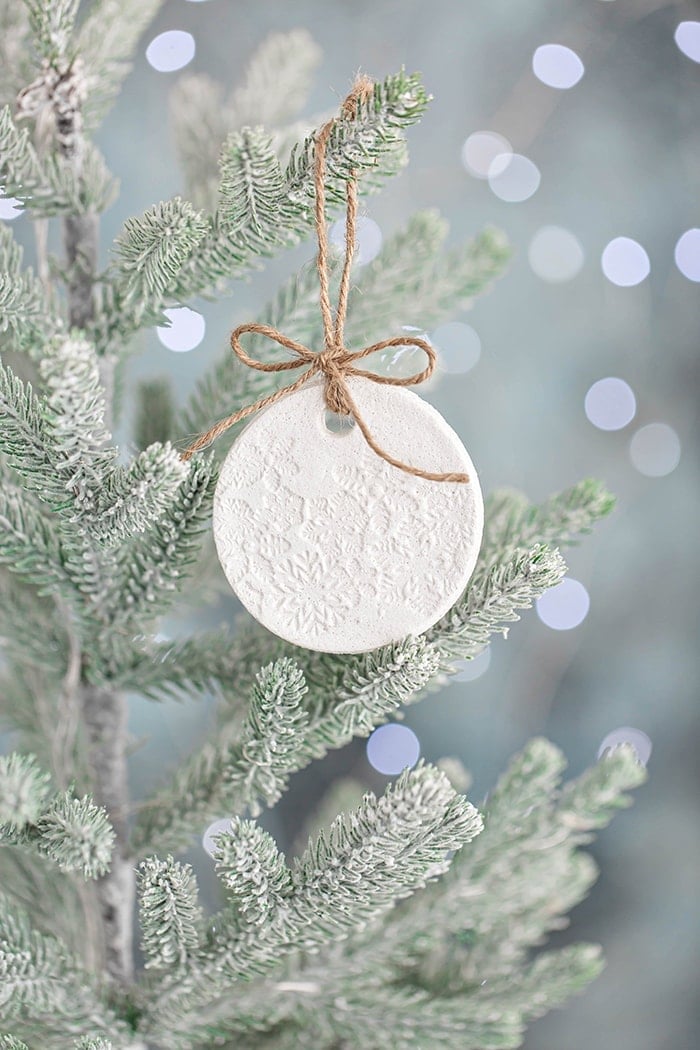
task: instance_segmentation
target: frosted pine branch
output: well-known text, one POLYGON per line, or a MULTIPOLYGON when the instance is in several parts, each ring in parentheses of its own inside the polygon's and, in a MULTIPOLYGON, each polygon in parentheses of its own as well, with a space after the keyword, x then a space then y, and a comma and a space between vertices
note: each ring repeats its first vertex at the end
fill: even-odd
POLYGON ((274 921, 277 912, 281 910, 286 919, 285 901, 292 893, 292 875, 272 837, 254 822, 233 817, 229 829, 217 836, 215 857, 217 874, 227 889, 229 898, 246 925, 259 927, 274 921))
POLYGON ((217 846, 218 865, 227 884, 233 888, 234 902, 251 895, 244 889, 255 881, 258 887, 252 912, 241 925, 224 917, 191 973, 163 986, 153 1016, 154 1030, 168 1011, 177 1010, 179 1031, 198 1023, 201 1006, 216 999, 224 981, 257 974, 277 964, 282 954, 299 947, 311 951, 344 937, 367 924, 448 868, 450 851, 459 850, 481 831, 481 816, 465 799, 455 794, 442 772, 421 763, 415 770, 406 770, 379 800, 367 793, 356 812, 339 816, 326 833, 321 832, 288 874, 269 837, 235 821, 230 832, 219 835, 217 846), (257 920, 265 910, 268 918, 262 926, 257 920))
POLYGON ((80 1035, 86 1028, 118 1032, 126 1028, 116 1020, 110 1008, 102 1001, 91 976, 77 964, 57 939, 34 930, 27 914, 0 894, 0 1023, 5 1024, 18 1018, 23 1030, 42 1032, 48 1023, 58 1036, 80 1035))
MULTIPOLYGON (((349 1015, 338 1016, 336 1001, 350 995, 350 1003, 379 1027, 397 986, 417 1007, 424 995, 427 1012, 445 1005, 444 1019, 459 1022, 459 1044, 472 1050, 520 1045, 526 1021, 549 1010, 582 989, 601 971, 600 949, 581 944, 531 957, 547 932, 562 925, 562 917, 588 892, 597 872, 591 858, 577 849, 581 831, 567 820, 567 797, 577 793, 576 780, 559 790, 564 756, 547 741, 535 740, 512 763, 485 804, 485 828, 472 844, 455 857, 448 873, 366 930, 356 933, 341 947, 323 949, 318 957, 299 957, 285 970, 290 986, 315 988, 307 1007, 303 995, 286 1001, 286 1011, 277 1022, 301 1032, 337 1033, 349 1023, 349 1015), (458 1017, 450 1012, 459 1003, 458 1017)), ((590 801, 589 816, 609 820, 614 805, 640 776, 639 765, 618 753, 609 769, 594 767, 600 789, 586 793, 590 801)), ((264 1026, 263 981, 253 985, 221 1024, 221 1031, 235 1032, 243 1017, 257 1011, 264 1026)), ((437 1022, 434 1045, 454 1046, 437 1022)))
MULTIPOLYGON (((403 71, 375 85, 372 99, 358 102, 356 115, 336 121, 328 140, 326 155, 326 190, 329 203, 343 204, 345 199, 345 184, 353 171, 358 173, 360 191, 369 192, 378 188, 386 177, 397 173, 407 160, 403 129, 418 121, 428 104, 429 98, 417 74, 408 75, 403 71)), ((311 135, 292 152, 286 173, 287 193, 292 204, 309 207, 313 198, 313 166, 315 135, 311 135)))
POLYGON ((187 470, 177 451, 169 444, 155 443, 139 454, 128 467, 118 468, 106 478, 99 492, 99 504, 85 524, 90 535, 106 546, 114 546, 137 534, 142 534, 151 526, 156 526, 159 519, 170 510, 176 500, 187 470))
POLYGON ((38 357, 47 339, 63 327, 61 320, 53 315, 47 300, 45 289, 30 269, 22 267, 23 251, 17 243, 9 226, 4 223, 0 229, 0 330, 5 348, 25 352, 34 358, 38 357))
POLYGON ((139 917, 142 934, 142 946, 146 959, 146 968, 170 969, 182 966, 199 948, 202 917, 198 902, 197 881, 190 865, 181 865, 170 856, 165 861, 152 857, 141 862, 138 879, 139 917))
POLYGON ((67 567, 68 553, 48 521, 20 492, 5 485, 0 495, 0 564, 6 565, 10 570, 37 585, 45 593, 55 592, 63 594, 70 603, 76 599, 73 578, 67 567))
POLYGON ((145 848, 156 850, 181 847, 188 842, 194 832, 225 810, 232 815, 249 807, 254 813, 259 812, 262 799, 269 805, 277 801, 286 785, 289 773, 300 766, 299 758, 307 733, 307 716, 301 703, 307 688, 303 676, 292 660, 283 659, 261 668, 253 690, 247 718, 234 740, 230 731, 222 730, 215 742, 207 744, 177 771, 172 784, 146 804, 135 832, 135 848, 142 853, 145 848))
MULTIPOLYGON (((310 689, 309 699, 303 702, 310 717, 288 770, 304 768, 311 760, 347 743, 354 735, 366 736, 403 704, 417 701, 423 689, 444 673, 441 669, 441 649, 424 639, 410 639, 403 643, 349 658, 312 653, 279 643, 278 650, 295 654, 310 689)), ((468 601, 469 619, 464 608, 454 612, 452 650, 464 651, 465 643, 483 645, 493 631, 502 629, 517 616, 515 610, 527 605, 564 572, 560 555, 537 548, 530 556, 519 552, 504 572, 493 573, 468 601)), ((182 844, 186 826, 174 823, 180 814, 203 821, 207 813, 214 815, 209 801, 206 809, 198 809, 201 799, 219 798, 212 788, 222 782, 222 773, 230 759, 230 745, 223 743, 206 748, 192 759, 162 798, 158 797, 148 805, 149 830, 138 834, 138 847, 173 848, 182 844)))
POLYGON ((306 30, 298 29, 285 33, 274 33, 265 38, 251 57, 239 85, 225 98, 221 86, 204 74, 183 76, 171 92, 171 116, 178 156, 186 178, 188 197, 198 206, 213 210, 216 204, 219 153, 227 134, 261 124, 270 132, 294 116, 304 105, 311 86, 311 73, 320 60, 320 50, 306 30))
POLYGON ((221 222, 233 234, 252 244, 259 243, 261 252, 265 255, 274 248, 284 223, 281 210, 284 199, 282 172, 277 158, 272 150, 269 135, 261 128, 246 128, 228 136, 223 146, 220 158, 220 180, 218 208, 221 222))
POLYGON ((625 793, 643 784, 646 779, 646 768, 639 762, 636 752, 630 744, 619 746, 605 755, 593 766, 575 780, 568 783, 562 793, 559 808, 561 820, 581 842, 586 842, 592 837, 589 832, 607 825, 617 809, 631 805, 632 799, 625 793))
POLYGON ((124 305, 132 311, 135 326, 160 320, 160 312, 164 299, 174 285, 176 277, 185 264, 193 255, 206 234, 207 224, 205 217, 194 209, 189 202, 178 198, 156 205, 141 216, 126 220, 123 232, 117 242, 116 264, 124 305))
POLYGON ((13 1036, 0 1034, 0 1050, 29 1050, 26 1044, 13 1036))
POLYGON ((0 759, 0 844, 38 852, 53 862, 63 871, 79 871, 87 878, 97 878, 108 870, 114 843, 114 832, 103 809, 95 805, 90 797, 76 798, 69 792, 50 793, 48 776, 42 773, 34 757, 13 753, 0 759))
POLYGON ((510 490, 496 490, 488 499, 481 558, 486 561, 495 560, 508 546, 528 546, 535 542, 558 546, 568 546, 578 542, 578 537, 589 533, 595 523, 609 515, 614 508, 615 500, 602 483, 594 479, 585 479, 570 488, 558 493, 540 505, 532 505, 523 494, 510 490))
MULTIPOLYGON (((105 351, 118 331, 121 339, 144 323, 157 324, 166 301, 186 301, 194 295, 217 295, 233 277, 241 277, 256 265, 261 252, 293 245, 313 227, 313 153, 315 137, 311 136, 292 154, 280 184, 277 204, 282 221, 268 236, 251 239, 232 232, 224 214, 203 215, 178 197, 155 206, 142 216, 127 221, 119 241, 118 257, 113 271, 106 275, 101 307, 90 330, 100 351, 105 351)), ((341 116, 337 120, 327 146, 328 200, 336 206, 344 200, 343 188, 351 170, 361 169, 360 191, 378 189, 387 177, 397 172, 406 159, 403 129, 418 120, 428 100, 418 76, 401 73, 375 86, 373 99, 361 105, 355 117, 341 116)), ((269 164, 262 169, 262 183, 255 190, 262 197, 271 194, 266 206, 273 208, 272 184, 277 185, 277 173, 271 181, 269 164)))
POLYGON ((113 202, 117 188, 114 179, 107 169, 102 154, 92 145, 87 146, 83 159, 83 173, 81 178, 77 178, 71 166, 60 156, 52 154, 41 161, 31 143, 28 130, 18 128, 7 105, 0 112, 0 183, 3 197, 15 197, 36 217, 49 217, 71 213, 84 214, 87 210, 102 212, 113 202))
POLYGON ((104 609, 115 623, 131 624, 133 630, 142 629, 165 611, 175 598, 177 589, 197 558, 201 532, 208 526, 215 479, 210 459, 200 457, 190 464, 187 474, 176 490, 161 516, 143 533, 119 548, 114 576, 106 582, 103 598, 104 609))
POLYGON ((0 758, 0 825, 5 825, 13 831, 21 830, 28 824, 35 823, 45 804, 49 791, 50 777, 40 769, 33 755, 21 755, 14 752, 0 758))
POLYGON ((519 610, 530 608, 536 598, 561 581, 566 571, 565 562, 557 550, 553 550, 538 543, 529 550, 515 549, 507 559, 498 562, 485 571, 482 563, 478 565, 463 597, 427 634, 428 639, 445 656, 469 657, 483 648, 493 634, 498 633, 507 636, 509 624, 519 619, 519 610))
POLYGON ((163 0, 95 0, 77 33, 75 46, 82 59, 86 84, 86 95, 83 111, 86 129, 90 130, 100 122, 112 104, 132 66, 131 60, 143 32, 154 18, 163 4, 163 0))
MULTIPOLYGON (((407 228, 388 241, 378 258, 357 274, 353 282, 346 328, 346 343, 352 348, 399 332, 407 316, 425 328, 451 317, 456 308, 468 306, 475 295, 484 292, 502 272, 510 253, 502 233, 486 231, 453 253, 447 263, 442 248, 448 225, 434 211, 414 215, 407 228)), ((215 419, 272 392, 285 382, 278 374, 263 373, 237 365, 228 350, 200 382, 185 412, 184 431, 196 434, 215 419)), ((318 277, 312 264, 289 279, 259 319, 309 346, 318 345, 321 329, 318 301, 318 277)), ((246 337, 246 349, 265 360, 279 360, 280 351, 266 339, 253 335, 246 337)), ((219 441, 218 455, 228 447, 232 434, 219 441)))
POLYGON ((64 871, 81 871, 86 878, 96 878, 105 874, 109 869, 115 840, 115 836, 104 809, 95 805, 90 797, 74 798, 67 792, 56 797, 52 803, 42 814, 36 825, 36 844, 40 851, 52 860, 64 871))
POLYGON ((51 3, 41 0, 23 0, 29 15, 29 23, 38 51, 47 62, 57 64, 66 59, 70 46, 79 0, 55 0, 51 3))
POLYGON ((447 222, 434 210, 414 214, 406 227, 387 241, 379 255, 359 273, 350 297, 346 330, 348 344, 358 347, 400 332, 407 319, 414 325, 427 329, 453 316, 456 310, 468 308, 476 296, 489 290, 494 281, 502 275, 510 257, 510 249, 504 234, 495 229, 486 229, 460 247, 446 253, 444 243, 448 230, 447 222))

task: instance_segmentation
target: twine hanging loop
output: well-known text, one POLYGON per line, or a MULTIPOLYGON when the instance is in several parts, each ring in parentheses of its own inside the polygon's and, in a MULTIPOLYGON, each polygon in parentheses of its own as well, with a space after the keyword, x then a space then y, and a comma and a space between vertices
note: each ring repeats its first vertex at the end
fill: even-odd
MULTIPOLYGON (((345 254, 335 317, 331 306, 328 260, 329 249, 325 215, 325 158, 328 139, 335 123, 335 117, 322 127, 316 138, 314 158, 315 222, 318 245, 317 263, 320 291, 320 308, 323 321, 324 350, 317 352, 286 336, 270 325, 254 322, 239 325, 231 334, 231 347, 241 362, 259 371, 274 372, 307 368, 293 383, 219 421, 197 439, 182 453, 181 458, 186 461, 242 419, 294 392, 316 375, 324 376, 324 399, 328 409, 342 416, 352 417, 371 449, 386 462, 411 475, 433 481, 467 483, 470 476, 459 472, 437 473, 414 467, 391 456, 376 443, 351 395, 347 381, 348 376, 361 376, 380 384, 406 386, 419 384, 433 375, 436 359, 435 351, 427 340, 412 336, 400 336, 378 342, 357 351, 349 351, 344 344, 344 330, 355 242, 357 211, 357 173, 352 170, 346 191, 345 254), (408 377, 384 376, 356 367, 354 362, 388 347, 414 345, 426 354, 428 362, 422 371, 408 377), (265 336, 293 353, 296 357, 280 362, 264 362, 251 357, 242 346, 239 338, 249 332, 265 336)), ((356 116, 358 107, 373 98, 374 84, 370 77, 359 76, 341 108, 343 115, 351 119, 356 116)))

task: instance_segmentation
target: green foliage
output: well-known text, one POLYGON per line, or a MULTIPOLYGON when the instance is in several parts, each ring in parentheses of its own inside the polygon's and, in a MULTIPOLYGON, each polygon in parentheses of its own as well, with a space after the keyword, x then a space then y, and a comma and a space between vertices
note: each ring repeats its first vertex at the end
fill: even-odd
POLYGON ((564 546, 576 544, 578 536, 590 533, 594 524, 610 514, 614 508, 615 499, 597 479, 585 479, 575 485, 552 497, 540 505, 531 505, 524 495, 512 490, 498 490, 490 496, 486 518, 481 558, 488 561, 497 558, 502 550, 509 546, 528 546, 535 542, 564 546))
POLYGON ((566 565, 558 550, 538 544, 527 550, 516 548, 507 559, 500 561, 484 571, 475 572, 462 599, 428 632, 428 637, 443 655, 469 657, 482 648, 495 632, 507 637, 509 623, 520 619, 517 610, 531 607, 536 598, 561 581, 566 571, 566 565))
POLYGON ((73 168, 65 159, 54 152, 41 161, 31 142, 28 128, 19 129, 14 122, 9 106, 5 106, 0 112, 0 184, 3 196, 17 198, 36 217, 50 217, 69 213, 82 214, 90 210, 103 212, 114 200, 117 187, 99 151, 92 145, 87 145, 82 161, 81 176, 77 177, 73 168))
MULTIPOLYGON (((269 982, 260 979, 248 985, 237 1001, 208 1031, 208 1038, 258 1031, 245 1045, 283 1047, 312 1036, 315 1045, 330 1048, 350 1034, 373 1031, 373 1045, 389 1050, 397 1045, 453 1048, 456 1042, 467 1050, 516 1048, 521 1045, 525 1022, 555 1008, 601 973, 601 954, 597 946, 579 944, 556 950, 541 948, 547 932, 560 927, 569 909, 587 893, 596 873, 591 859, 577 849, 585 836, 569 824, 567 797, 580 791, 581 778, 560 789, 563 755, 545 740, 533 740, 513 762, 485 803, 483 831, 453 858, 448 873, 362 930, 353 931, 342 946, 326 946, 317 954, 292 957, 278 982, 277 1010, 269 1015, 269 982)), ((602 823, 610 817, 613 794, 620 805, 625 792, 640 782, 644 774, 627 751, 604 758, 594 770, 600 790, 589 794, 588 820, 602 823)))
POLYGON ((152 21, 162 5, 164 0, 95 0, 78 30, 76 41, 76 50, 81 56, 86 84, 86 96, 82 111, 87 126, 90 130, 103 119, 131 68, 131 59, 142 33, 152 21))
MULTIPOLYGON (((402 71, 374 85, 373 97, 357 105, 355 114, 336 121, 328 139, 326 154, 326 192, 328 201, 342 204, 345 200, 345 183, 355 171, 359 177, 359 186, 365 193, 378 189, 387 176, 395 175, 407 161, 403 129, 417 122, 430 100, 418 74, 408 75, 402 71)), ((287 190, 290 201, 298 207, 309 206, 314 196, 314 133, 292 151, 286 174, 287 190)))
POLYGON ((311 75, 320 58, 320 50, 306 30, 298 29, 286 33, 269 34, 253 54, 239 84, 225 100, 221 86, 204 74, 185 75, 180 78, 171 95, 171 117, 179 160, 185 175, 188 196, 196 206, 213 210, 216 204, 218 181, 218 156, 227 134, 261 124, 270 131, 296 115, 305 103, 311 86, 311 75))
MULTIPOLYGON (((474 296, 485 291, 506 265, 510 252, 502 234, 486 230, 473 241, 446 256, 442 248, 448 227, 435 211, 417 213, 403 231, 388 240, 378 258, 356 274, 350 295, 345 338, 349 347, 358 347, 399 332, 408 315, 424 328, 449 318, 457 307, 467 307, 474 296)), ((239 365, 228 350, 200 381, 184 412, 184 431, 195 434, 209 426, 210 422, 266 395, 288 381, 278 374, 261 372, 239 365)), ((285 283, 259 319, 311 347, 320 345, 322 334, 318 301, 318 278, 315 267, 309 264, 285 283)), ((280 349, 260 335, 246 336, 246 349, 264 361, 280 359, 280 349)), ((229 433, 219 443, 219 453, 226 449, 232 437, 229 433)))
POLYGON ((200 533, 208 525, 215 478, 210 460, 202 456, 190 464, 183 480, 179 482, 165 512, 155 525, 119 548, 113 574, 105 583, 102 599, 103 609, 113 624, 144 627, 168 608, 197 557, 200 533))
MULTIPOLYGON (((434 629, 370 653, 337 655, 299 650, 249 622, 233 635, 223 628, 173 643, 156 642, 156 624, 190 576, 211 573, 201 553, 216 479, 213 454, 184 464, 172 445, 173 397, 162 381, 141 386, 136 455, 122 458, 110 438, 107 390, 114 363, 137 329, 164 322, 163 309, 197 295, 213 296, 313 230, 314 159, 318 130, 293 120, 306 100, 318 49, 304 30, 273 36, 259 48, 241 82, 227 98, 205 77, 183 77, 176 91, 176 136, 192 201, 175 196, 126 221, 107 272, 98 275, 91 261, 97 247, 85 233, 114 194, 114 181, 83 130, 94 127, 117 93, 143 29, 162 0, 96 0, 76 29, 77 0, 26 0, 27 17, 0 3, 0 89, 20 94, 16 121, 8 107, 0 112, 0 185, 37 219, 64 215, 78 254, 52 273, 68 285, 68 316, 86 316, 85 328, 67 331, 58 297, 22 266, 22 254, 8 230, 0 230, 0 331, 32 383, 0 365, 0 637, 10 658, 1 688, 6 722, 32 740, 60 786, 93 777, 97 796, 103 773, 92 753, 97 726, 79 721, 122 688, 157 697, 214 691, 220 722, 214 734, 139 811, 131 844, 117 839, 106 812, 89 796, 52 788, 36 757, 14 753, 0 760, 0 1021, 17 1033, 0 1036, 0 1049, 101 1050, 146 1043, 181 1050, 213 1046, 333 1049, 372 1036, 372 1046, 493 1050, 519 1046, 524 1024, 586 985, 601 967, 599 949, 582 944, 554 952, 542 946, 595 879, 595 865, 579 847, 621 807, 645 775, 630 748, 617 748, 575 781, 561 787, 563 756, 547 741, 533 740, 501 779, 480 813, 454 788, 468 782, 462 767, 406 769, 380 799, 347 783, 329 795, 293 864, 254 818, 277 801, 294 772, 379 725, 446 681, 457 657, 470 658, 519 617, 566 569, 558 550, 611 511, 612 500, 597 482, 585 481, 535 508, 518 492, 495 493, 487 503, 485 539, 478 567, 463 596, 434 629), (146 978, 132 987, 103 979, 101 949, 112 968, 116 952, 91 927, 114 917, 126 857, 182 847, 223 811, 232 819, 216 842, 215 865, 227 899, 220 913, 205 921, 192 868, 170 855, 143 859, 136 872, 146 978), (38 149, 34 122, 40 114, 47 131, 38 149)), ((505 267, 509 252, 502 234, 488 229, 463 246, 445 251, 446 223, 434 212, 423 212, 387 242, 378 259, 354 275, 347 322, 348 343, 359 345, 398 331, 407 318, 426 329, 469 305, 505 267)), ((347 179, 359 175, 361 192, 375 191, 406 162, 405 129, 418 120, 429 99, 418 77, 401 72, 376 85, 371 98, 337 117, 326 148, 328 215, 344 203, 347 179)), ((204 377, 183 415, 192 433, 282 382, 232 364, 229 354, 204 377)), ((262 318, 312 347, 320 339, 317 276, 311 264, 283 287, 262 318)), ((267 359, 276 351, 258 337, 250 337, 250 351, 267 359)), ((127 807, 116 802, 115 825, 120 826, 127 807)))
POLYGON ((164 969, 182 966, 196 953, 200 942, 201 913, 197 901, 197 882, 191 867, 176 862, 171 855, 165 861, 152 857, 145 860, 140 864, 138 881, 139 899, 139 916, 143 937, 142 946, 146 959, 146 967, 164 969))
POLYGON ((117 271, 121 279, 124 305, 132 311, 135 325, 153 323, 161 320, 159 312, 164 298, 173 285, 176 277, 203 239, 207 230, 206 219, 189 202, 177 197, 172 200, 155 205, 141 216, 126 220, 123 233, 117 241, 117 271))
POLYGON ((220 156, 219 212, 222 225, 234 235, 239 234, 243 240, 252 242, 253 246, 259 245, 264 254, 274 246, 279 230, 284 227, 281 209, 284 198, 283 176, 278 159, 272 149, 270 138, 262 128, 246 128, 228 135, 220 156))
POLYGON ((163 377, 140 382, 136 392, 137 400, 136 417, 134 423, 135 442, 138 448, 143 449, 157 442, 163 444, 174 437, 175 409, 171 382, 169 378, 163 377))
POLYGON ((50 793, 49 777, 41 771, 34 756, 13 753, 0 759, 0 845, 10 845, 37 852, 53 862, 64 872, 80 871, 85 878, 96 878, 104 874, 109 868, 115 837, 105 810, 97 806, 89 796, 77 798, 70 792, 50 793))
POLYGON ((321 832, 289 870, 269 835, 250 822, 232 821, 231 830, 217 836, 217 869, 230 892, 233 914, 225 914, 210 927, 210 938, 192 972, 181 974, 176 981, 163 981, 150 1020, 156 1033, 165 1016, 171 1015, 169 1025, 185 1035, 188 1025, 198 1024, 201 1007, 217 999, 228 980, 250 977, 278 965, 281 957, 298 947, 313 951, 350 935, 393 908, 396 901, 408 896, 448 869, 450 852, 462 849, 482 829, 481 816, 467 800, 456 794, 441 771, 421 763, 413 770, 406 770, 379 800, 369 792, 356 811, 338 816, 327 832, 321 832))
POLYGON ((61 1035, 79 1035, 87 1028, 120 1029, 110 1009, 101 1002, 92 979, 67 952, 58 940, 33 929, 29 916, 0 894, 0 1024, 16 1020, 24 1035, 49 1031, 61 1035))
POLYGON ((6 825, 12 830, 21 830, 25 825, 35 823, 45 803, 49 790, 49 777, 39 767, 34 756, 13 753, 0 757, 0 825, 6 825))
POLYGON ((107 546, 113 546, 139 533, 143 533, 169 511, 178 497, 187 469, 178 452, 169 444, 154 443, 138 455, 128 467, 119 467, 106 478, 100 490, 97 512, 87 524, 89 534, 107 546))
POLYGON ((292 660, 283 658, 262 668, 257 675, 247 716, 240 730, 232 736, 231 727, 222 729, 216 741, 205 745, 177 770, 173 783, 156 796, 143 811, 135 832, 135 848, 141 852, 147 849, 177 848, 186 845, 197 828, 204 826, 224 809, 234 813, 249 807, 253 813, 259 812, 261 799, 270 805, 277 801, 286 785, 289 773, 299 767, 309 720, 301 704, 307 688, 302 674, 292 660))
POLYGON ((0 1035, 0 1050, 28 1050, 27 1045, 21 1041, 10 1035, 0 1035))
POLYGON ((110 865, 115 836, 104 809, 95 805, 89 797, 74 798, 67 792, 57 796, 36 823, 36 843, 42 852, 51 859, 64 871, 81 871, 86 878, 96 878, 106 873, 110 865))
POLYGON ((67 555, 63 545, 48 520, 17 490, 5 485, 0 494, 0 563, 37 586, 44 592, 51 591, 73 596, 73 581, 66 567, 67 555))
POLYGON ((4 350, 13 349, 25 352, 35 357, 39 355, 48 338, 62 328, 62 321, 52 316, 44 289, 31 270, 22 268, 23 251, 15 240, 10 227, 5 223, 0 228, 0 331, 3 335, 4 350))
POLYGON ((42 404, 30 385, 22 382, 11 370, 0 365, 0 449, 8 458, 9 465, 15 470, 29 490, 58 510, 68 502, 67 493, 56 479, 47 444, 42 415, 42 404))
MULTIPOLYGON (((280 181, 276 160, 253 132, 230 140, 239 146, 223 160, 223 212, 206 215, 178 197, 155 206, 141 217, 128 220, 119 239, 114 271, 107 277, 91 333, 100 352, 108 347, 118 333, 123 344, 125 335, 142 325, 160 323, 165 300, 184 302, 195 295, 215 296, 223 291, 231 278, 243 276, 259 263, 260 256, 293 244, 313 228, 313 155, 315 135, 309 136, 292 154, 280 181), (231 228, 229 217, 233 187, 240 191, 246 148, 252 162, 248 168, 244 209, 234 211, 234 221, 240 223, 245 216, 259 224, 231 228), (281 220, 275 225, 260 221, 277 210, 281 220), (259 180, 253 187, 249 179, 256 172, 259 180)), ((361 173, 360 189, 368 192, 379 189, 385 179, 398 171, 406 159, 404 129, 418 120, 428 100, 418 76, 400 73, 375 86, 374 98, 358 107, 356 115, 338 117, 327 147, 327 192, 330 206, 343 202, 345 182, 356 168, 361 173)))
POLYGON ((66 56, 73 32, 75 20, 80 0, 54 0, 50 4, 43 0, 22 0, 29 14, 29 24, 39 53, 43 59, 52 64, 56 63, 66 56))
POLYGON ((271 836, 255 823, 234 817, 229 830, 216 836, 216 871, 228 891, 228 896, 246 925, 258 926, 274 920, 276 913, 285 907, 285 900, 293 891, 292 875, 271 836))
POLYGON ((444 245, 448 230, 447 222, 434 209, 414 214, 405 228, 387 240, 377 258, 363 268, 350 296, 346 326, 346 340, 350 346, 365 345, 399 333, 407 318, 425 330, 454 315, 455 310, 468 308, 475 296, 484 293, 503 272, 510 258, 510 249, 504 234, 489 227, 463 246, 447 252, 444 245))

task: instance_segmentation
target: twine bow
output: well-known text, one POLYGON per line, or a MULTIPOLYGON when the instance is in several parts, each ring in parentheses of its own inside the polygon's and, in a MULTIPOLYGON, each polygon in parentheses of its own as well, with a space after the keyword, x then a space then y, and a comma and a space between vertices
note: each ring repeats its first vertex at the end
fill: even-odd
MULTIPOLYGON (((469 476, 459 472, 436 473, 411 466, 391 456, 376 443, 352 397, 346 380, 348 376, 361 376, 381 384, 405 386, 421 383, 432 375, 436 359, 435 351, 427 341, 413 336, 402 336, 380 341, 357 351, 349 351, 344 344, 344 330, 355 241, 357 210, 357 174, 353 170, 348 181, 345 236, 346 246, 335 317, 330 302, 328 263, 328 240, 325 219, 325 161, 327 142, 335 122, 335 117, 324 125, 317 136, 314 155, 315 221, 318 245, 317 265, 320 288, 320 307, 323 321, 324 350, 317 352, 286 336, 270 325, 253 322, 238 326, 231 334, 231 347, 239 359, 249 367, 266 372, 280 372, 308 366, 295 382, 219 421, 192 443, 180 456, 186 461, 240 420, 296 391, 318 373, 325 378, 324 397, 328 409, 342 416, 350 416, 356 423, 369 446, 386 462, 411 475, 439 482, 469 482, 469 476), (405 378, 384 376, 355 367, 353 363, 373 353, 394 346, 415 345, 426 354, 429 363, 422 371, 405 378), (242 347, 240 337, 249 331, 263 335, 295 354, 297 358, 277 363, 269 363, 252 358, 242 347)), ((373 95, 373 82, 369 77, 359 76, 342 107, 343 115, 351 118, 356 114, 358 103, 368 100, 373 95)))

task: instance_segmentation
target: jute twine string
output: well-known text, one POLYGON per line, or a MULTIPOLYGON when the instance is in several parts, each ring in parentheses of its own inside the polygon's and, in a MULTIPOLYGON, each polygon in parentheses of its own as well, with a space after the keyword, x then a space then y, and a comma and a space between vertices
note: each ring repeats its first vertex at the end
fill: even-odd
MULTIPOLYGON (((231 333, 231 347, 239 359, 249 367, 266 372, 279 372, 309 366, 296 381, 219 421, 194 441, 182 454, 181 458, 186 461, 242 419, 294 392, 319 373, 325 377, 324 397, 328 409, 342 416, 352 417, 371 449, 386 462, 411 475, 438 482, 469 482, 469 476, 459 472, 436 473, 411 466, 391 456, 376 443, 350 393, 346 380, 348 376, 362 376, 382 385, 407 386, 423 382, 433 374, 436 357, 434 349, 426 340, 406 335, 380 341, 357 351, 349 351, 344 345, 344 330, 355 241, 357 210, 357 173, 353 170, 347 184, 346 247, 335 318, 330 301, 328 258, 329 245, 325 217, 325 159, 328 140, 335 122, 334 118, 322 127, 316 139, 314 162, 315 205, 315 223, 318 245, 317 266, 320 288, 320 304, 324 334, 324 350, 318 353, 283 334, 273 327, 262 323, 247 323, 239 326, 231 333), (426 355, 429 362, 423 371, 404 378, 384 376, 355 367, 352 363, 391 346, 417 345, 426 355), (297 358, 277 363, 269 363, 253 359, 242 347, 239 337, 249 332, 263 335, 295 354, 297 358)), ((342 107, 343 116, 353 118, 359 103, 373 97, 373 82, 368 76, 359 76, 342 107)))

